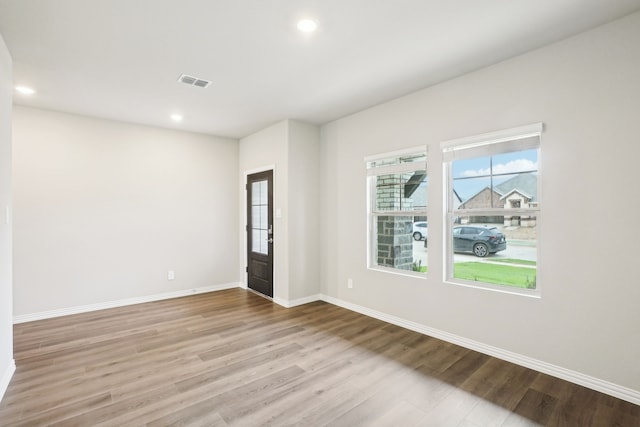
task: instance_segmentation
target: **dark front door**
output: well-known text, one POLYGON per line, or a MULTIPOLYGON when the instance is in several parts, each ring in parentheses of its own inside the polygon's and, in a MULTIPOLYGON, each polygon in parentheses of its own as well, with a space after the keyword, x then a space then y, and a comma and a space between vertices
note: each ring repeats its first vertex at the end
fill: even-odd
POLYGON ((273 228, 273 171, 266 171, 247 176, 247 234, 248 264, 247 268, 248 278, 248 287, 269 297, 273 297, 273 241, 274 237, 273 228))

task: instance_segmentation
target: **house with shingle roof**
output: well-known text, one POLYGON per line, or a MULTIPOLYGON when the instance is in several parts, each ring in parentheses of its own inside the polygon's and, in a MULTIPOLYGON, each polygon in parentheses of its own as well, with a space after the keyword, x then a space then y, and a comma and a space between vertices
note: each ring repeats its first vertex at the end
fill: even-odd
MULTIPOLYGON (((460 209, 471 209, 504 208, 504 210, 535 207, 538 204, 537 175, 533 173, 523 173, 516 175, 501 183, 494 186, 493 189, 488 186, 484 188, 460 204, 460 209)), ((536 217, 513 215, 506 212, 504 216, 482 216, 464 217, 460 219, 462 223, 476 222, 477 223, 502 223, 506 226, 517 226, 532 227, 536 225, 536 217)))

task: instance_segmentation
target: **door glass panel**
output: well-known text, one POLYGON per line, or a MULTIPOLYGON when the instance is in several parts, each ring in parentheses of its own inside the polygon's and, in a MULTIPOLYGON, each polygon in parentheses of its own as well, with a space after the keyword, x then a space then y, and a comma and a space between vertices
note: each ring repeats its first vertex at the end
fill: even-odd
POLYGON ((267 205, 268 203, 268 183, 265 179, 265 181, 261 181, 259 182, 260 186, 260 204, 263 205, 267 205))
POLYGON ((253 181, 251 190, 252 198, 252 206, 257 205, 259 205, 261 200, 261 182, 254 182, 253 181))
POLYGON ((260 242, 260 230, 254 229, 252 231, 252 251, 254 252, 261 253, 260 242))
POLYGON ((253 182, 251 188, 252 194, 251 198, 252 246, 252 252, 268 255, 268 249, 268 181, 263 181, 253 182))
POLYGON ((268 235, 266 230, 260 230, 260 253, 265 254, 269 253, 268 252, 268 248, 267 243, 268 235))
POLYGON ((252 206, 251 210, 252 214, 251 220, 252 222, 252 228, 256 229, 260 229, 261 227, 261 207, 259 206, 252 206))
POLYGON ((260 222, 259 222, 261 231, 262 230, 264 230, 268 229, 268 206, 260 206, 260 222))

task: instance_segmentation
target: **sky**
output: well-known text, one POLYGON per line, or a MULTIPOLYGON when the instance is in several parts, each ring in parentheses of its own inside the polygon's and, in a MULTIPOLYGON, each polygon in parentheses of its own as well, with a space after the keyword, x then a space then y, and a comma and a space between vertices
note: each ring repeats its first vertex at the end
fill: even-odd
MULTIPOLYGON (((490 178, 485 175, 490 175, 490 167, 491 163, 490 156, 486 156, 454 161, 452 166, 454 181, 454 188, 463 202, 483 189, 490 185, 490 178)), ((538 169, 538 150, 535 149, 501 154, 493 156, 493 174, 511 173, 516 174, 530 171, 538 169)), ((495 186, 514 176, 515 175, 507 175, 505 176, 494 176, 493 182, 495 186)))

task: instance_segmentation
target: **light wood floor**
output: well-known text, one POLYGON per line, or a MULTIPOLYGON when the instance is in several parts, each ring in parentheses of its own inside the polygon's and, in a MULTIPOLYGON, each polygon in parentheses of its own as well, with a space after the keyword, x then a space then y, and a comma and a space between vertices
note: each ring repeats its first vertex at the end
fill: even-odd
POLYGON ((0 426, 164 426, 289 425, 312 426, 516 426, 541 425, 640 427, 640 407, 531 370, 321 302, 285 309, 241 289, 224 291, 15 325, 15 354, 17 369, 0 407, 0 426))

